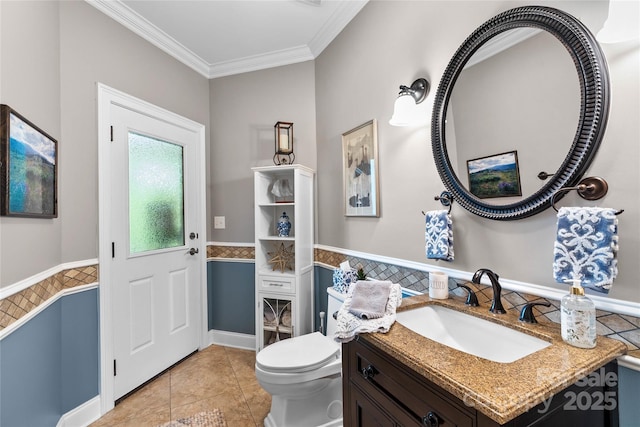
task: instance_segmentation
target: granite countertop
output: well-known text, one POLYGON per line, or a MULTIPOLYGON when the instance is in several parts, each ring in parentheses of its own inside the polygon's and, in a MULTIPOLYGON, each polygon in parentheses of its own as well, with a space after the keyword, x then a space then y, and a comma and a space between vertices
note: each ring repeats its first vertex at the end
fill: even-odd
POLYGON ((479 317, 502 324, 551 342, 550 346, 510 363, 500 363, 491 361, 459 351, 424 337, 396 322, 386 334, 374 333, 366 335, 366 340, 389 354, 402 363, 497 422, 503 424, 523 413, 605 364, 626 353, 627 347, 620 341, 598 336, 595 349, 580 349, 567 344, 561 339, 560 326, 522 323, 518 320, 519 312, 513 309, 507 310, 507 314, 494 314, 489 312, 487 306, 473 307, 466 306, 462 300, 452 298, 441 300, 430 299, 426 294, 403 299, 399 312, 430 304, 443 305, 479 317))

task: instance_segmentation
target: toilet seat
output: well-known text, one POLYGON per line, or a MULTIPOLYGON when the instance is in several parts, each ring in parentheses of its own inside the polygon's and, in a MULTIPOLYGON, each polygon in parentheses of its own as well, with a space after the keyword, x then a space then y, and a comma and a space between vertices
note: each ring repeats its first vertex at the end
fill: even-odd
POLYGON ((262 371, 274 373, 301 373, 315 370, 339 358, 340 347, 337 343, 318 332, 304 335, 277 342, 265 348, 256 355, 256 366, 262 371))

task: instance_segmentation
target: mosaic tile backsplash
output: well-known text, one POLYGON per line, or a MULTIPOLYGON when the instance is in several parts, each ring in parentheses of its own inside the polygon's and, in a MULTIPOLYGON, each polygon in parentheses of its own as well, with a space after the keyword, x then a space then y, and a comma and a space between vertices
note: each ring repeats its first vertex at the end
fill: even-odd
MULTIPOLYGON (((98 266, 94 265, 80 268, 64 270, 16 294, 10 296, 0 301, 0 331, 27 314, 35 308, 57 294, 61 290, 98 282, 98 266)), ((315 261, 336 268, 342 261, 349 260, 352 267, 362 267, 368 277, 383 280, 390 280, 406 288, 421 292, 428 292, 428 272, 346 255, 321 249, 315 249, 314 254, 315 261)), ((621 341, 627 345, 630 355, 640 358, 640 317, 596 310, 597 334, 621 341)), ((502 296, 503 304, 506 309, 520 310, 527 302, 549 302, 551 307, 537 306, 533 308, 539 323, 551 322, 560 324, 560 301, 543 298, 533 295, 503 289, 502 296)), ((254 248, 247 246, 220 246, 208 245, 207 250, 207 258, 241 259, 248 260, 254 259, 254 248)), ((475 290, 480 304, 489 306, 492 298, 492 291, 490 286, 470 284, 475 290)), ((466 298, 466 291, 457 286, 465 281, 449 278, 450 293, 459 298, 466 298)))
MULTIPOLYGON (((355 268, 361 266, 368 277, 398 283, 403 287, 424 293, 428 293, 428 272, 398 266, 316 249, 314 260, 337 268, 342 261, 348 260, 351 266, 355 268)), ((597 310, 596 315, 597 334, 621 341, 627 345, 629 355, 640 358, 640 317, 626 315, 597 310)), ((537 320, 542 324, 550 322, 560 324, 560 301, 503 289, 501 296, 504 308, 508 310, 513 309, 520 311, 528 302, 548 302, 551 306, 535 306, 533 310, 537 320)), ((466 290, 459 288, 457 284, 466 284, 474 289, 480 305, 490 307, 493 294, 491 286, 470 284, 465 280, 458 280, 454 278, 449 278, 449 291, 456 297, 466 299, 467 294, 466 290)))
POLYGON ((95 283, 98 281, 98 265, 92 265, 79 268, 64 270, 37 283, 22 291, 12 295, 0 301, 0 331, 29 313, 33 309, 44 303, 63 289, 70 289, 79 286, 95 283))

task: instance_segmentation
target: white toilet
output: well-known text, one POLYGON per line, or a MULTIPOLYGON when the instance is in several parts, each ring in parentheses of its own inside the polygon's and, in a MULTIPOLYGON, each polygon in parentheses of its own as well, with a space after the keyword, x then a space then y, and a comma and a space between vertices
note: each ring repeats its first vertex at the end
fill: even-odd
POLYGON ((256 376, 259 383, 272 397, 271 409, 264 421, 264 427, 338 427, 343 425, 342 412, 341 345, 333 339, 337 321, 332 316, 339 309, 344 299, 343 295, 330 288, 326 290, 328 295, 328 307, 326 317, 327 332, 326 336, 318 332, 279 341, 266 347, 256 355, 256 376))

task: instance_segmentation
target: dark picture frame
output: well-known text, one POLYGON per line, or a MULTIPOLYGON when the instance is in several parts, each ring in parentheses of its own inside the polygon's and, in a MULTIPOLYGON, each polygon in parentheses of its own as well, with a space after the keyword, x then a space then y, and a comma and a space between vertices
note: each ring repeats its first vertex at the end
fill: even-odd
POLYGON ((380 195, 378 173, 378 155, 377 120, 373 119, 342 134, 343 176, 343 195, 345 216, 380 217, 380 195))
POLYGON ((2 193, 0 197, 0 215, 5 216, 44 218, 56 218, 58 213, 57 208, 57 182, 58 142, 53 138, 30 121, 7 105, 1 104, 0 109, 0 186, 2 193))
POLYGON ((517 153, 517 151, 506 152, 474 159, 467 160, 467 169, 470 193, 481 199, 490 198, 521 196, 522 194, 517 153))

